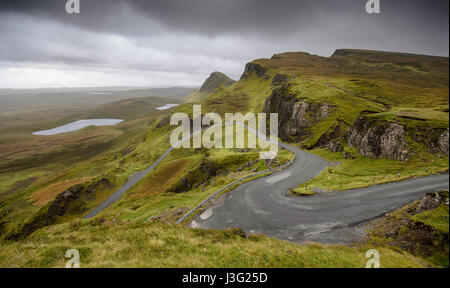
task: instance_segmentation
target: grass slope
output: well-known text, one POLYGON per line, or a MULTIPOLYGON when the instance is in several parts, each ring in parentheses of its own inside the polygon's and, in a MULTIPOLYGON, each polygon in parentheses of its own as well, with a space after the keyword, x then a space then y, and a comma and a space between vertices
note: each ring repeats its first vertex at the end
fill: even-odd
MULTIPOLYGON (((64 256, 68 249, 79 249, 81 267, 237 267, 266 267, 270 268, 279 267, 291 268, 312 267, 343 267, 364 268, 366 261, 365 252, 373 246, 363 246, 355 248, 309 244, 303 246, 258 235, 246 236, 242 230, 214 231, 191 229, 159 223, 146 224, 112 219, 105 222, 100 218, 95 220, 69 223, 50 227, 41 230, 24 241, 0 244, 0 267, 64 267, 67 260, 64 256)), ((380 247, 381 267, 424 267, 425 263, 411 255, 380 247)))
MULTIPOLYGON (((43 117, 36 113, 19 122, 8 116, 11 122, 1 125, 0 153, 0 237, 19 231, 23 225, 44 215, 59 193, 77 185, 88 187, 106 178, 108 186, 90 193, 86 190, 46 227, 34 227, 38 230, 26 239, 15 242, 0 241, 0 266, 59 267, 64 265, 64 251, 71 248, 80 249, 83 263, 88 267, 287 267, 363 267, 365 263, 364 253, 369 247, 352 248, 340 246, 307 245, 301 246, 260 236, 243 237, 239 230, 222 232, 196 230, 156 223, 142 224, 151 217, 164 216, 169 222, 228 183, 249 173, 252 169, 264 170, 268 164, 261 161, 248 168, 247 163, 256 159, 258 151, 186 149, 176 150, 156 169, 95 220, 81 222, 77 220, 122 185, 132 174, 145 168, 167 149, 171 127, 163 123, 172 112, 192 113, 192 104, 185 103, 170 111, 153 111, 158 100, 141 98, 121 101, 80 111, 75 115, 64 115, 65 111, 52 112, 55 120, 45 123, 50 127, 59 125, 74 117, 100 115, 128 120, 114 127, 90 127, 74 133, 37 139, 29 136, 32 131, 45 128, 35 120, 43 117)), ((228 87, 222 86, 196 100, 202 105, 202 112, 231 113, 262 112, 265 100, 272 94, 274 76, 281 74, 288 75, 291 83, 290 90, 300 102, 331 104, 334 108, 327 118, 309 126, 304 137, 296 144, 337 163, 307 184, 311 187, 333 190, 368 186, 375 174, 377 183, 396 180, 405 178, 424 174, 427 166, 431 174, 448 170, 448 159, 427 151, 425 145, 407 137, 416 154, 406 162, 362 157, 354 148, 345 147, 356 159, 343 159, 342 154, 316 148, 319 139, 338 125, 344 133, 363 111, 371 111, 377 121, 399 121, 414 133, 420 127, 427 129, 448 128, 448 58, 367 51, 340 50, 329 58, 300 53, 275 54, 271 59, 260 59, 253 62, 266 70, 263 76, 254 71, 228 87)), ((422 261, 405 253, 397 252, 388 248, 381 248, 383 267, 419 267, 425 265, 422 261)), ((282 152, 279 161, 287 161, 290 153, 282 152)))

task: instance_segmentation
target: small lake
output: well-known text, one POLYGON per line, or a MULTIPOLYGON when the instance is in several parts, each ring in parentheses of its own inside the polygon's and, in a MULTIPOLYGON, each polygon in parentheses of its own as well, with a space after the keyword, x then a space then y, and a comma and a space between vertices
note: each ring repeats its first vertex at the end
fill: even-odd
POLYGON ((90 92, 87 94, 94 95, 104 95, 111 94, 111 92, 96 91, 92 92, 90 92))
POLYGON ((154 109, 161 110, 166 110, 180 105, 178 104, 166 104, 166 105, 159 107, 158 107, 154 109))
POLYGON ((46 135, 44 136, 60 134, 79 130, 89 126, 110 126, 115 125, 124 121, 120 119, 83 119, 66 124, 49 130, 38 131, 31 133, 34 135, 46 135))

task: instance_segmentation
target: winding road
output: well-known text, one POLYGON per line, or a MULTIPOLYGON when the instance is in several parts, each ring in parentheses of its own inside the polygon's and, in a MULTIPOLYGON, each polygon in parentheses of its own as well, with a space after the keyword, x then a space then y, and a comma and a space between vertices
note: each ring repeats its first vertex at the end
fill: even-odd
MULTIPOLYGON (((283 170, 243 184, 226 195, 219 204, 211 207, 198 216, 189 225, 194 228, 213 229, 224 229, 236 227, 242 228, 248 233, 260 233, 268 236, 300 243, 311 241, 322 243, 334 243, 338 244, 349 243, 357 240, 365 234, 357 224, 370 220, 399 208, 422 197, 425 193, 449 188, 449 174, 443 174, 411 179, 399 182, 377 185, 367 188, 351 190, 305 197, 288 196, 288 190, 311 179, 327 167, 329 163, 325 160, 315 155, 283 143, 278 144, 294 153, 296 157, 290 166, 283 170)), ((117 200, 155 168, 174 148, 170 148, 148 168, 131 176, 126 183, 101 204, 82 218, 87 219, 95 216, 117 200)))
POLYGON ((284 170, 244 184, 227 194, 221 203, 209 208, 191 222, 190 227, 208 229, 223 229, 237 227, 244 229, 248 233, 260 233, 268 236, 300 243, 307 241, 342 244, 353 242, 364 236, 363 228, 357 225, 399 208, 422 197, 425 193, 449 188, 449 174, 444 174, 410 179, 404 181, 378 185, 367 188, 318 195, 307 197, 287 196, 289 189, 307 181, 322 171, 328 165, 327 161, 317 156, 288 145, 280 144, 285 148, 295 153, 296 157, 292 165, 284 170))
POLYGON ((144 170, 136 173, 129 177, 128 181, 109 197, 101 204, 93 210, 83 217, 83 219, 88 219, 94 217, 99 213, 115 202, 121 198, 121 196, 140 181, 165 159, 164 158, 175 148, 171 147, 162 154, 151 166, 144 170))

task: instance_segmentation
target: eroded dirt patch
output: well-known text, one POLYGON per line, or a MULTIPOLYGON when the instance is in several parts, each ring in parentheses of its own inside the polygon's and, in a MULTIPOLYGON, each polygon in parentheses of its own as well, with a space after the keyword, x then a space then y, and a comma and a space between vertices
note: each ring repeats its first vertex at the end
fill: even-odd
POLYGON ((59 194, 73 186, 79 184, 86 182, 90 180, 90 178, 84 178, 82 179, 75 179, 57 183, 48 186, 42 189, 38 190, 33 193, 32 198, 34 205, 38 207, 42 206, 46 204, 53 199, 59 194))

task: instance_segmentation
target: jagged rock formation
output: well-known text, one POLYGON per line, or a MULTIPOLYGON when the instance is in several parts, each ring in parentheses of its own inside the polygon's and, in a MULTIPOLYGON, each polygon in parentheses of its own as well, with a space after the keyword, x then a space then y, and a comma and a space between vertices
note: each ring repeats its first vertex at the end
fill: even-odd
POLYGON ((339 140, 334 140, 330 141, 327 147, 329 151, 334 152, 342 152, 344 151, 344 147, 341 141, 339 140))
POLYGON ((422 213, 425 211, 427 211, 435 209, 441 205, 447 205, 448 207, 449 203, 448 192, 446 194, 445 190, 440 192, 430 192, 425 195, 420 201, 416 211, 417 214, 422 213))
POLYGON ((438 141, 439 147, 442 153, 443 153, 447 156, 449 156, 449 129, 447 129, 440 137, 438 141))
POLYGON ((430 153, 438 154, 443 154, 448 156, 448 149, 449 129, 441 128, 432 128, 428 126, 423 127, 414 129, 415 130, 410 131, 413 140, 417 142, 425 145, 430 153))
POLYGON ((273 90, 271 95, 265 102, 263 111, 266 113, 278 113, 279 117, 279 133, 282 140, 288 140, 290 137, 298 141, 302 136, 307 135, 306 129, 312 124, 324 119, 328 117, 334 107, 331 105, 324 103, 309 103, 296 99, 295 95, 290 92, 288 85, 281 85, 281 86, 273 90))
POLYGON ((361 116, 356 121, 354 125, 348 130, 347 144, 358 149, 362 155, 369 157, 384 157, 395 160, 404 161, 408 160, 409 152, 407 148, 406 135, 406 131, 404 127, 397 123, 379 123, 375 121, 369 121, 367 117, 361 116))
POLYGON ((242 76, 241 75, 241 79, 245 79, 249 78, 252 73, 255 72, 258 77, 262 77, 267 72, 267 68, 264 67, 259 64, 251 62, 246 64, 244 72, 242 76))
POLYGON ((277 74, 273 77, 271 85, 274 86, 280 86, 280 85, 288 83, 290 79, 288 75, 281 74, 277 74))

